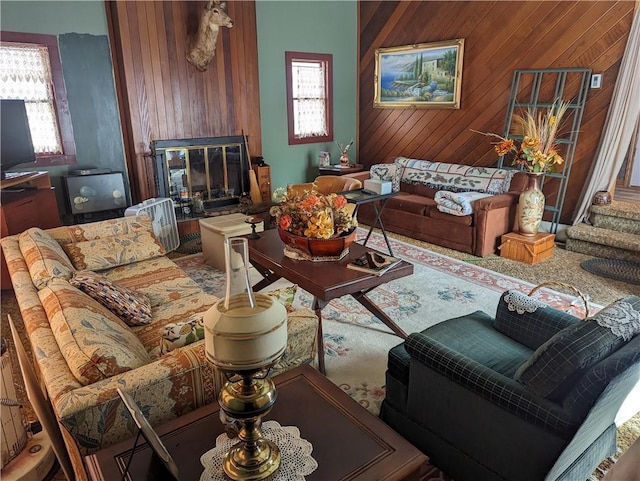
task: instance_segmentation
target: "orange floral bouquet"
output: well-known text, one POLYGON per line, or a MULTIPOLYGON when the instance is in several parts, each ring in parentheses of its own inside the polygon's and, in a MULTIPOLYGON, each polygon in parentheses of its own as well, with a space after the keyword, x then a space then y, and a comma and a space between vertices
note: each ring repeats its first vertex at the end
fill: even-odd
POLYGON ((535 115, 532 111, 528 111, 521 115, 513 115, 513 135, 523 140, 517 141, 511 138, 506 138, 493 133, 475 132, 500 139, 494 143, 494 150, 500 157, 512 153, 514 154, 513 165, 519 165, 529 172, 536 173, 544 173, 555 170, 565 161, 558 152, 557 140, 559 127, 570 102, 554 102, 552 107, 535 115))
POLYGON ((357 226, 357 222, 347 207, 347 200, 343 195, 333 194, 324 195, 314 191, 305 191, 303 195, 290 194, 283 188, 277 188, 273 196, 274 200, 280 203, 270 208, 270 213, 276 220, 278 227, 295 235, 311 238, 326 239, 340 236, 351 231, 357 226))

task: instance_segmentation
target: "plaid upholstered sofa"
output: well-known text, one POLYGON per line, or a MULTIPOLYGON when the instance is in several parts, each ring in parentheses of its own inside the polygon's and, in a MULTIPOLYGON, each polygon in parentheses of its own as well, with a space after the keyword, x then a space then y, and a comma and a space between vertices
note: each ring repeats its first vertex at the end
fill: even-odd
MULTIPOLYGON (((2 246, 38 373, 61 429, 77 480, 87 479, 83 461, 84 456, 135 435, 134 425, 115 391, 118 387, 130 393, 153 425, 165 422, 216 400, 220 380, 205 357, 202 325, 198 323, 201 314, 217 301, 215 297, 207 294, 166 255, 154 235, 150 217, 133 216, 87 224, 44 230, 36 228, 2 239, 2 246), (109 307, 98 300, 103 293, 117 304, 109 307)), ((288 308, 288 348, 273 374, 313 360, 316 345, 317 317, 309 310, 294 310, 288 308)))
POLYGON ((381 409, 381 418, 430 457, 433 463, 458 481, 495 480, 586 480, 602 460, 616 452, 616 415, 623 402, 640 378, 640 297, 630 296, 616 302, 584 321, 514 291, 508 291, 501 297, 495 319, 481 311, 446 321, 414 334, 389 352, 386 379, 386 396, 381 409))

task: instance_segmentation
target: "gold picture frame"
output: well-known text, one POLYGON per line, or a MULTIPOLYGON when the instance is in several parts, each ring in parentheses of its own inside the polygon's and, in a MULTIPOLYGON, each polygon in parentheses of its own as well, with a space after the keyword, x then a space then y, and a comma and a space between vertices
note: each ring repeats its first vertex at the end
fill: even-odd
POLYGON ((420 108, 459 109, 460 105, 462 74, 464 38, 445 41, 375 49, 374 108, 420 108))

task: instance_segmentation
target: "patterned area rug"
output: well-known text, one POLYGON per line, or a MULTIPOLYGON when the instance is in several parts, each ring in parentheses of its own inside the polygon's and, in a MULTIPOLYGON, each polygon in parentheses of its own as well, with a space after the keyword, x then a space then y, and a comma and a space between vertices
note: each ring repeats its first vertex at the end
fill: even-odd
MULTIPOLYGON (((493 315, 499 297, 505 289, 516 288, 528 294, 535 285, 396 240, 391 240, 394 253, 415 264, 414 276, 389 283, 372 291, 371 297, 407 331, 420 330, 443 320, 481 309, 493 315)), ((328 377, 376 415, 384 395, 384 375, 388 350, 401 342, 384 325, 370 315, 356 302, 347 298, 333 301, 323 310, 323 325, 325 334, 327 370, 328 377)), ((206 291, 222 297, 225 285, 224 273, 203 264, 202 253, 175 259, 206 291)), ((617 428, 619 452, 628 448, 640 434, 640 413, 617 428)), ((580 299, 542 289, 537 295, 554 306, 578 313, 582 304, 580 299)), ((11 291, 4 291, 1 300, 2 317, 10 313, 16 322, 26 348, 30 347, 25 335, 15 297, 11 291)), ((423 481, 450 480, 448 476, 432 465, 423 477, 423 481)), ((603 462, 589 480, 600 480, 617 458, 615 456, 603 462)), ((295 302, 299 306, 310 307, 311 295, 299 289, 295 302)), ((373 233, 368 246, 384 251, 386 247, 379 233, 373 233)), ((17 381, 18 397, 27 407, 27 413, 31 411, 22 383, 17 381)), ((3 337, 11 339, 6 322, 0 322, 3 337)), ((60 471, 54 476, 53 481, 65 481, 64 474, 60 471)), ((275 286, 270 286, 267 290, 289 284, 280 280, 275 286)), ((34 415, 26 415, 26 420, 35 421, 34 415)), ((18 366, 17 359, 11 359, 15 370, 18 366)), ((359 237, 363 238, 366 231, 359 229, 359 237)), ((592 313, 600 307, 591 304, 592 313)), ((255 281, 260 275, 254 271, 255 281)))
POLYGON ((180 238, 180 244, 176 251, 177 253, 184 254, 194 254, 202 251, 202 244, 201 235, 198 231, 197 233, 188 234, 180 238))
MULTIPOLYGON (((391 240, 394 254, 414 263, 414 275, 391 282, 375 289, 370 294, 371 298, 407 332, 421 331, 432 325, 450 318, 481 310, 494 315, 500 295, 507 289, 517 289, 528 294, 536 285, 464 262, 397 240, 391 240)), ((323 324, 327 377, 376 416, 385 395, 385 374, 388 351, 402 341, 353 299, 346 297, 331 301, 323 311, 323 324)), ((220 297, 224 296, 225 276, 223 272, 205 265, 201 253, 175 260, 178 264, 208 292, 220 297)), ((537 297, 553 306, 583 317, 583 300, 545 288, 535 292, 537 297)), ((640 413, 619 428, 619 453, 628 448, 640 434, 640 413)), ((312 296, 299 288, 294 302, 295 306, 311 308, 312 296)), ((432 465, 422 480, 451 480, 448 476, 432 465)), ((618 456, 604 461, 591 478, 592 481, 600 480, 618 456)), ((368 246, 386 252, 386 246, 381 235, 373 233, 368 246)), ((290 285, 289 281, 281 280, 264 290, 290 285)), ((590 304, 591 314, 597 312, 602 306, 590 304)), ((257 272, 252 271, 254 284, 261 278, 257 272)), ((363 239, 367 231, 358 229, 358 237, 363 239)))
MULTIPOLYGON (((529 294, 535 285, 444 256, 397 240, 391 240, 394 254, 411 262, 414 266, 414 274, 378 287, 369 293, 371 299, 407 332, 421 331, 439 322, 480 310, 494 316, 499 298, 505 290, 514 289, 529 294)), ((323 326, 327 377, 377 416, 385 393, 384 388, 387 352, 402 341, 352 297, 346 296, 332 301, 323 309, 323 326)), ((225 278, 224 273, 203 263, 202 253, 175 260, 179 265, 209 293, 220 297, 224 296, 225 278)), ((536 297, 553 306, 583 317, 583 300, 544 288, 536 291, 536 297)), ((311 308, 313 297, 299 288, 293 306, 311 308)), ((385 252, 387 248, 381 235, 373 233, 367 245, 385 252)), ((264 290, 268 290, 291 284, 284 279, 264 290)), ((602 307, 590 304, 591 314, 596 312, 602 307)), ((253 271, 254 283, 262 278, 257 272, 253 271)), ((366 231, 358 229, 359 238, 364 238, 366 231)))
POLYGON ((599 276, 636 285, 640 285, 640 264, 633 262, 615 259, 596 258, 583 261, 580 265, 586 271, 599 276))

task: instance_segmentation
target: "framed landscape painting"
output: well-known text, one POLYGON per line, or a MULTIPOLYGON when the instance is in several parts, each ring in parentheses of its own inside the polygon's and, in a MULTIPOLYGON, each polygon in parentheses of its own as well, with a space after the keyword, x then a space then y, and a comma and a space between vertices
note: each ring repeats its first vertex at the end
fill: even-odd
POLYGON ((425 108, 460 109, 464 38, 446 41, 376 49, 375 54, 375 70, 374 107, 383 108, 425 108))

